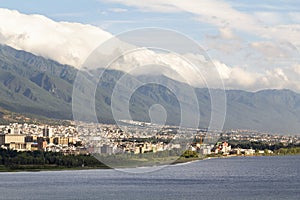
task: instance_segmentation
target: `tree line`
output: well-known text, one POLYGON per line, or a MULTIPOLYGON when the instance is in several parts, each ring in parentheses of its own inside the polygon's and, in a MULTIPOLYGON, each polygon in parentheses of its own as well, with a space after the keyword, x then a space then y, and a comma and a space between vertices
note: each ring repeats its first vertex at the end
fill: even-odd
POLYGON ((97 168, 109 168, 94 157, 90 155, 65 155, 61 153, 54 152, 32 151, 19 152, 19 151, 7 149, 0 149, 0 165, 5 166, 3 167, 8 169, 41 168, 97 168))
POLYGON ((257 150, 266 150, 266 149, 274 151, 284 148, 290 149, 293 148, 300 147, 300 144, 290 144, 286 145, 282 143, 270 144, 266 142, 262 142, 244 141, 228 141, 232 148, 252 149, 257 150))

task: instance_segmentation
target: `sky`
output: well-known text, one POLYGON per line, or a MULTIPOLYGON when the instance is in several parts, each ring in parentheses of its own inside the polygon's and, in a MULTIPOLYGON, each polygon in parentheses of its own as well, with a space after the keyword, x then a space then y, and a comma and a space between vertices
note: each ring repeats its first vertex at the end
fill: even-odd
MULTIPOLYGON (((148 27, 157 27, 170 29, 184 34, 196 41, 208 54, 218 71, 227 89, 241 89, 251 91, 266 89, 281 89, 285 88, 300 92, 300 2, 292 0, 257 0, 249 1, 243 0, 239 1, 225 0, 149 0, 145 1, 127 0, 49 0, 26 0, 26 4, 20 0, 0 0, 0 39, 1 43, 39 55, 56 60, 62 63, 80 67, 91 51, 114 35, 137 28, 148 27)), ((172 65, 175 61, 168 56, 167 64, 172 65)))

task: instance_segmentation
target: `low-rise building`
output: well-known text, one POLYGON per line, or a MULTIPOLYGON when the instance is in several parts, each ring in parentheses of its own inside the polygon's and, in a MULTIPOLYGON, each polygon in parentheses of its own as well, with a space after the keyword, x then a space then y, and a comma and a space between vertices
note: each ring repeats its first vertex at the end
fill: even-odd
POLYGON ((0 137, 0 146, 2 146, 2 145, 14 150, 18 150, 23 151, 21 150, 26 150, 25 137, 25 135, 15 134, 1 134, 0 137))

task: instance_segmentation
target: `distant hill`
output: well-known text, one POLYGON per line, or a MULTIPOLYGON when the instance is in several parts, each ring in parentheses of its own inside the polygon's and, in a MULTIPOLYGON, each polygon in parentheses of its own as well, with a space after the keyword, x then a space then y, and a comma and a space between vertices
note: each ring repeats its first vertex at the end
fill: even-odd
POLYGON ((300 96, 299 94, 289 90, 264 90, 252 93, 253 92, 248 92, 236 90, 230 90, 226 91, 227 95, 227 116, 225 124, 225 128, 243 128, 261 130, 282 133, 300 133, 300 96))
MULTIPOLYGON (((58 119, 72 119, 72 96, 73 84, 77 73, 77 69, 24 51, 20 51, 4 45, 0 45, 0 107, 6 110, 13 112, 58 119)), ((249 92, 238 90, 226 90, 227 102, 227 114, 224 128, 227 129, 233 128, 248 129, 281 133, 300 133, 300 94, 294 92, 289 90, 265 90, 257 92, 249 92)), ((165 87, 155 84, 148 84, 138 89, 133 95, 130 100, 130 112, 133 119, 141 121, 150 121, 148 110, 151 106, 158 103, 164 106, 168 114, 167 123, 170 124, 178 125, 180 121, 180 110, 179 103, 174 94, 165 87)), ((136 79, 143 81, 159 79, 171 85, 183 95, 191 117, 196 113, 201 112, 201 127, 207 127, 210 119, 210 98, 208 90, 204 88, 195 88, 199 103, 200 110, 195 110, 194 102, 190 101, 191 97, 189 93, 185 93, 187 85, 164 76, 142 76, 136 77, 126 76, 125 85, 133 84, 136 79)), ((123 72, 114 70, 107 70, 102 77, 101 81, 98 85, 96 96, 97 115, 100 122, 107 123, 114 123, 111 110, 111 96, 117 81, 123 74, 123 72)), ((80 98, 86 98, 84 87, 80 98)), ((88 82, 90 78, 87 73, 85 77, 88 82)))

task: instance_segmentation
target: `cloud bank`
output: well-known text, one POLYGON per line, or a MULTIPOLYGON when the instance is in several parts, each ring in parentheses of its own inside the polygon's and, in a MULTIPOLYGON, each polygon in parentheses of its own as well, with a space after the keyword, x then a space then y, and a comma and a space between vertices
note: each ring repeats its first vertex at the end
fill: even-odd
POLYGON ((28 15, 20 13, 17 11, 0 8, 0 43, 8 45, 20 50, 24 50, 41 56, 55 60, 63 64, 68 64, 74 66, 80 66, 91 52, 104 41, 111 37, 111 34, 96 27, 89 25, 85 25, 78 23, 60 22, 56 22, 42 15, 28 15))
POLYGON ((229 3, 223 0, 184 0, 186 1, 178 0, 163 0, 159 1, 153 0, 144 1, 126 0, 105 0, 109 2, 119 3, 128 6, 136 7, 142 11, 161 12, 161 13, 172 12, 185 12, 193 14, 195 19, 201 22, 213 25, 220 29, 225 28, 235 30, 267 39, 287 40, 297 46, 300 45, 300 40, 299 36, 300 30, 300 13, 292 12, 284 14, 276 12, 266 12, 264 11, 252 13, 248 12, 242 12, 236 9, 229 3), (288 24, 281 24, 288 19, 294 23, 288 24))
POLYGON ((277 89, 288 88, 300 92, 300 78, 299 73, 300 53, 300 12, 285 10, 280 12, 281 8, 275 5, 267 6, 270 8, 266 10, 261 9, 253 11, 250 4, 245 4, 242 10, 237 9, 238 6, 234 7, 234 3, 223 0, 163 0, 159 1, 153 0, 144 1, 126 0, 104 0, 104 1, 122 4, 130 7, 134 7, 143 12, 170 13, 191 13, 193 19, 199 22, 199 27, 202 24, 209 24, 219 31, 219 35, 206 35, 206 39, 203 42, 205 47, 212 58, 227 88, 234 89, 257 90, 273 88, 277 89))
MULTIPOLYGON (((211 82, 219 77, 223 80, 225 87, 229 89, 257 90, 274 88, 278 89, 287 88, 300 92, 300 71, 299 52, 296 46, 300 44, 300 25, 277 25, 278 20, 273 14, 263 13, 257 13, 253 16, 238 11, 222 1, 211 0, 207 1, 189 1, 166 0, 158 1, 150 0, 146 2, 113 0, 127 5, 137 7, 144 11, 169 12, 190 12, 195 14, 197 20, 213 24, 219 29, 219 35, 207 36, 205 43, 209 53, 212 52, 212 58, 214 66, 219 73, 211 73, 212 65, 208 66, 200 60, 202 55, 184 55, 187 57, 199 59, 199 69, 203 77, 211 82), (245 42, 241 34, 237 34, 236 30, 248 32, 255 35, 259 35, 263 40, 245 42), (265 26, 265 22, 260 21, 261 15, 273 26, 265 26), (279 40, 285 38, 286 40, 279 40)), ((28 15, 6 9, 0 9, 0 43, 52 59, 64 64, 80 67, 93 50, 103 42, 112 37, 111 34, 97 27, 78 23, 56 22, 42 15, 28 15)), ((136 75, 160 72, 167 76, 181 80, 178 73, 189 83, 197 87, 205 86, 204 81, 194 76, 186 62, 171 54, 160 54, 148 50, 144 50, 126 56, 113 65, 113 68, 126 71, 130 63, 139 66, 154 64, 153 60, 165 66, 169 66, 171 70, 159 68, 155 69, 148 68, 133 73, 136 75)), ((297 13, 290 13, 296 19, 297 13)), ((116 12, 126 12, 117 8, 116 12)))

